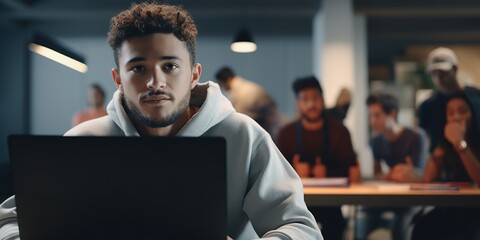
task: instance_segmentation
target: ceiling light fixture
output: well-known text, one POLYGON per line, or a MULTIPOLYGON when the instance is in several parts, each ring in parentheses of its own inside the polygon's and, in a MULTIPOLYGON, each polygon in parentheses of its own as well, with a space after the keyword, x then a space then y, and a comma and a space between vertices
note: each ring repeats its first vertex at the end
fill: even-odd
POLYGON ((64 65, 77 71, 82 73, 86 73, 88 71, 88 67, 85 63, 85 59, 81 56, 63 47, 59 44, 50 38, 39 34, 34 35, 32 42, 29 45, 29 49, 34 52, 45 57, 64 65))
POLYGON ((239 31, 231 45, 231 49, 233 52, 244 53, 249 53, 254 52, 257 50, 257 46, 253 40, 253 39, 248 31, 244 28, 239 31))

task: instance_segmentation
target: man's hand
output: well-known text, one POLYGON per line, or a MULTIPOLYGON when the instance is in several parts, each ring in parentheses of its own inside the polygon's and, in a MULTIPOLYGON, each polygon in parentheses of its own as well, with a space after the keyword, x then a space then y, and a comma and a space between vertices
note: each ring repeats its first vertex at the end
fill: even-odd
POLYGON ((314 177, 317 178, 325 178, 326 176, 326 168, 324 164, 322 164, 321 158, 317 156, 315 159, 315 165, 312 171, 314 177))
POLYGON ((466 125, 466 121, 461 121, 463 122, 451 122, 446 124, 444 130, 444 135, 447 140, 452 144, 455 146, 461 141, 465 139, 466 125))
POLYGON ((293 158, 293 166, 297 173, 301 178, 305 178, 310 177, 310 167, 309 163, 305 162, 300 162, 300 158, 299 154, 295 154, 293 158))
POLYGON ((419 181, 420 177, 421 176, 418 176, 415 170, 415 166, 414 166, 410 156, 405 157, 405 164, 398 164, 393 167, 389 174, 390 179, 394 181, 403 183, 410 182, 415 182, 419 181))
POLYGON ((357 158, 356 163, 356 165, 352 166, 349 167, 349 179, 351 183, 357 183, 361 181, 361 175, 360 166, 357 158))
POLYGON ((445 155, 445 151, 442 147, 438 147, 438 145, 434 150, 432 154, 432 156, 433 160, 439 161, 438 160, 438 159, 442 159, 445 155))

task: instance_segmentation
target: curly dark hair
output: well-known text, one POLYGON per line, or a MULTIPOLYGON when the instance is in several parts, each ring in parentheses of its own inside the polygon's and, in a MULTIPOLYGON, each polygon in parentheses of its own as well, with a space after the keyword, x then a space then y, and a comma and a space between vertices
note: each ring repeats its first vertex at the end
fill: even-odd
POLYGON ((300 91, 301 91, 308 88, 315 88, 319 90, 321 95, 323 95, 323 90, 318 79, 314 76, 309 76, 305 77, 297 78, 292 85, 292 88, 296 96, 298 97, 300 91))
POLYGON ((110 30, 108 33, 108 41, 114 52, 115 64, 119 67, 118 57, 122 43, 127 39, 133 37, 139 37, 149 35, 155 33, 173 33, 180 41, 184 41, 189 52, 192 65, 195 63, 195 50, 197 31, 196 26, 192 18, 186 10, 179 6, 152 3, 133 3, 130 8, 121 12, 112 18, 110 24, 110 30))

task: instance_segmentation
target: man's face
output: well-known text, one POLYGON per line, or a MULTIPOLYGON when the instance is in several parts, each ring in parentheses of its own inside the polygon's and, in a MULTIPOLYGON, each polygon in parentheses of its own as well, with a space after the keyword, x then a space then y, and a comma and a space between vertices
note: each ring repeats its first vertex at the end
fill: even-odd
POLYGON ((104 101, 104 97, 97 88, 90 88, 88 95, 88 99, 90 106, 97 107, 98 107, 102 106, 104 101))
POLYGON ((454 66, 452 69, 448 70, 434 70, 430 72, 430 73, 432 80, 436 86, 439 91, 444 94, 450 94, 451 92, 456 90, 457 83, 456 80, 456 69, 454 66))
POLYGON ((394 118, 393 114, 387 114, 379 103, 373 103, 368 106, 369 122, 371 127, 374 132, 379 133, 383 133, 388 129, 389 125, 394 118))
POLYGON ((324 106, 323 98, 320 92, 317 88, 307 88, 299 91, 297 98, 297 107, 301 114, 302 119, 306 120, 310 122, 314 122, 320 120, 324 106))
POLYGON ((201 67, 198 63, 192 67, 188 50, 187 49, 185 43, 176 38, 173 34, 156 33, 145 36, 128 38, 121 46, 119 57, 119 69, 112 69, 112 75, 114 80, 124 99, 124 106, 129 114, 139 122, 149 127, 165 127, 172 124, 182 116, 188 107, 191 89, 195 86, 200 77, 201 71, 201 67))
POLYGON ((225 81, 218 81, 218 83, 222 90, 227 92, 230 91, 231 87, 231 83, 232 79, 229 79, 225 81))

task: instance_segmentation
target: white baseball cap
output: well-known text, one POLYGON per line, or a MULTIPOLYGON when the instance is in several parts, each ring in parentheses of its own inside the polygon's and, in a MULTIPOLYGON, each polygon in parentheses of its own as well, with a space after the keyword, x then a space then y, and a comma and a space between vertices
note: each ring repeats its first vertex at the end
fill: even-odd
POLYGON ((457 66, 458 62, 456 55, 451 49, 443 47, 439 47, 434 50, 429 54, 427 64, 427 71, 430 72, 434 70, 441 70, 446 71, 450 70, 454 67, 452 66, 457 66))

